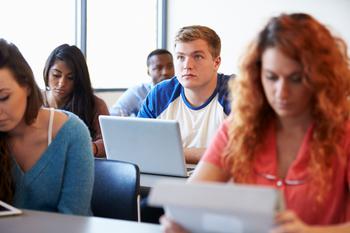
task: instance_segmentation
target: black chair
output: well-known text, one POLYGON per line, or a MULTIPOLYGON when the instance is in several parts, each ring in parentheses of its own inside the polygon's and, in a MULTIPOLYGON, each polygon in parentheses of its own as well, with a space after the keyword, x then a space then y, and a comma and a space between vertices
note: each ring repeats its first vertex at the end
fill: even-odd
POLYGON ((139 195, 140 193, 140 175, 138 166, 130 163, 112 160, 100 159, 95 159, 95 179, 91 204, 92 211, 94 216, 136 221, 140 221, 139 195))

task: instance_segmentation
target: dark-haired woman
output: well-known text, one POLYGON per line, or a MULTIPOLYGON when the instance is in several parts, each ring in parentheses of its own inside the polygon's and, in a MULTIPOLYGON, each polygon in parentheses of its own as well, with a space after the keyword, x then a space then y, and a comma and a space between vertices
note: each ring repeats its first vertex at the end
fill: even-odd
POLYGON ((103 100, 94 95, 85 58, 80 49, 73 45, 73 46, 63 44, 54 49, 47 59, 44 71, 44 78, 46 89, 44 95, 44 105, 47 107, 51 107, 65 110, 73 113, 80 117, 88 127, 92 140, 92 148, 93 152, 96 157, 105 157, 105 151, 102 138, 101 131, 98 119, 98 115, 109 115, 108 107, 103 100))

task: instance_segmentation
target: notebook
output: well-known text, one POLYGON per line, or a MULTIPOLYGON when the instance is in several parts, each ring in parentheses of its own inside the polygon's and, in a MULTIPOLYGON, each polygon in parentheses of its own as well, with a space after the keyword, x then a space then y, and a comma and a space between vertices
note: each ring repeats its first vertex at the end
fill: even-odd
POLYGON ((110 116, 99 116, 100 123, 107 159, 119 160, 133 163, 139 166, 141 173, 186 177, 189 175, 186 166, 183 152, 181 136, 178 121, 140 118, 110 116))
POLYGON ((220 183, 189 183, 170 181, 157 183, 151 190, 149 197, 149 204, 156 206, 163 206, 165 210, 165 214, 191 232, 215 232, 222 233, 227 232, 244 233, 267 232, 273 227, 275 213, 279 210, 283 210, 283 199, 279 190, 269 187, 263 186, 243 185, 220 183))

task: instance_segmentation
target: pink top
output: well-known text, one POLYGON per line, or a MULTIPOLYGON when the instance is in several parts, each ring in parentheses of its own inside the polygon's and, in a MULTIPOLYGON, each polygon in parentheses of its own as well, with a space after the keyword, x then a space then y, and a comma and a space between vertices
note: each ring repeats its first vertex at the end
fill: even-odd
MULTIPOLYGON (((315 197, 315 189, 312 188, 308 177, 309 175, 307 169, 309 157, 307 151, 312 131, 312 127, 309 128, 304 138, 295 161, 291 165, 284 180, 277 177, 277 161, 275 128, 271 126, 267 131, 261 149, 255 154, 254 171, 252 179, 255 184, 262 185, 272 186, 282 191, 285 199, 286 207, 296 212, 299 217, 306 223, 314 225, 326 225, 342 223, 350 220, 350 146, 350 121, 346 129, 346 136, 342 143, 343 147, 347 153, 345 158, 335 157, 333 164, 333 170, 336 174, 332 177, 332 184, 331 191, 327 194, 324 202, 320 203, 316 202, 315 197)), ((201 160, 223 168, 228 175, 229 171, 224 166, 222 159, 222 153, 227 143, 228 137, 227 133, 229 122, 225 121, 221 126, 211 144, 201 160)))

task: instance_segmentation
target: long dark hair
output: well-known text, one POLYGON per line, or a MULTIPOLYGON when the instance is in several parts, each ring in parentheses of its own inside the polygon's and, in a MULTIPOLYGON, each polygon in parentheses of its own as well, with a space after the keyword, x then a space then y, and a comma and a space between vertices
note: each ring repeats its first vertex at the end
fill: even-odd
POLYGON ((49 72, 54 63, 58 60, 65 62, 71 70, 73 74, 73 90, 70 97, 63 107, 60 108, 72 112, 77 115, 82 119, 89 129, 91 135, 93 138, 96 132, 93 128, 93 124, 94 118, 97 113, 95 99, 92 88, 88 69, 85 58, 80 49, 73 45, 71 46, 67 44, 62 44, 53 50, 47 59, 43 73, 46 89, 49 89, 49 72))
MULTIPOLYGON (((0 39, 0 70, 5 68, 10 70, 14 77, 16 82, 22 87, 28 87, 30 94, 27 98, 27 104, 24 116, 25 123, 29 125, 33 123, 43 103, 41 92, 35 81, 33 73, 30 67, 18 49, 14 44, 8 43, 5 39, 0 39)), ((8 145, 6 132, 0 132, 0 199, 10 203, 12 202, 14 193, 14 186, 11 171, 11 160, 8 145)))

